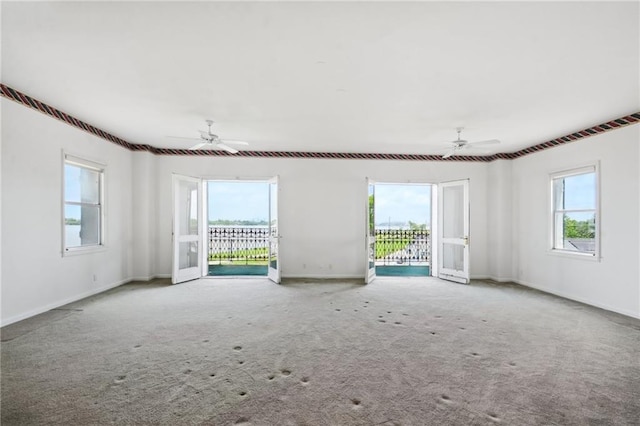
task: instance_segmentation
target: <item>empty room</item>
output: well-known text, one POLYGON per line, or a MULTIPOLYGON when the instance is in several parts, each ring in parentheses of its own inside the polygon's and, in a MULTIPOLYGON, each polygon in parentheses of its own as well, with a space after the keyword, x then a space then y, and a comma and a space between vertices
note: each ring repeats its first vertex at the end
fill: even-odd
POLYGON ((4 425, 234 425, 639 425, 640 418, 640 2, 603 2, 333 2, 127 2, 1 1, 0 290, 0 422, 4 425))

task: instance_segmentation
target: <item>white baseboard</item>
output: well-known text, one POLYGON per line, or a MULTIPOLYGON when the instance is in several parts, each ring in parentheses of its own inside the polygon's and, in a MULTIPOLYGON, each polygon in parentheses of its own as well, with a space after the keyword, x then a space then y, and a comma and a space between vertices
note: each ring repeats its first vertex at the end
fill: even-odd
POLYGON ((496 277, 490 276, 486 277, 478 276, 474 276, 470 279, 481 280, 487 279, 501 283, 508 282, 512 282, 523 286, 528 287, 550 294, 570 300, 578 302, 627 316, 640 319, 640 313, 622 309, 590 300, 581 298, 559 291, 542 286, 537 285, 523 281, 517 280, 510 278, 496 277))
POLYGON ((553 289, 519 280, 513 280, 513 282, 531 288, 567 299, 582 303, 616 313, 635 318, 640 319, 640 312, 636 312, 615 307, 605 304, 581 298, 553 289))
POLYGON ((154 275, 146 277, 133 277, 129 280, 131 281, 151 281, 156 279, 160 279, 171 278, 171 274, 163 274, 159 275, 154 275))
POLYGON ((132 277, 130 281, 132 282, 135 281, 140 281, 144 282, 146 281, 150 281, 156 278, 154 277, 156 276, 151 276, 147 277, 132 277))
POLYGON ((8 325, 34 316, 65 305, 80 300, 125 284, 131 281, 130 279, 126 279, 108 285, 99 287, 77 295, 63 299, 57 301, 38 308, 33 309, 6 319, 0 323, 0 328, 8 325))
POLYGON ((501 283, 511 282, 515 282, 509 277, 500 277, 490 276, 486 276, 484 277, 472 277, 471 279, 485 280, 489 280, 501 283))

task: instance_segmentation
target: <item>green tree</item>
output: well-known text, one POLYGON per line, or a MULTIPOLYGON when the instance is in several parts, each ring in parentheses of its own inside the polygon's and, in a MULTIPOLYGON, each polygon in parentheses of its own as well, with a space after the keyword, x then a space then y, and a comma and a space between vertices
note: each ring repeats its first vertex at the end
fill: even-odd
POLYGON ((426 228, 426 223, 424 224, 420 224, 410 221, 408 221, 409 227, 412 230, 425 230, 426 228))
POLYGON ((369 210, 368 215, 369 213, 369 219, 370 235, 373 235, 373 231, 375 230, 374 215, 375 204, 374 195, 372 194, 373 195, 369 195, 368 202, 369 210))
POLYGON ((590 219, 581 221, 565 216, 564 219, 564 238, 584 238, 588 239, 595 238, 595 215, 590 219))

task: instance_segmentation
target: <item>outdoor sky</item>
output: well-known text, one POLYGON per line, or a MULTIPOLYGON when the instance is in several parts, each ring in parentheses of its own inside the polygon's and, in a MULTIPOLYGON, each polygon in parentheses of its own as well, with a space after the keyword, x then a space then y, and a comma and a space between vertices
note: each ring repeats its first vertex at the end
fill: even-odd
POLYGON ((406 223, 409 221, 419 224, 425 224, 430 225, 431 207, 431 186, 426 185, 375 184, 375 221, 377 225, 383 226, 389 222, 401 222, 406 223))
MULTIPOLYGON (((569 210, 592 209, 596 209, 596 190, 595 173, 587 173, 564 178, 564 208, 569 210)), ((590 220, 593 216, 593 212, 577 212, 568 214, 571 218, 577 220, 590 220)))
POLYGON ((243 220, 268 221, 269 191, 269 184, 264 182, 208 182, 208 198, 209 220, 216 220, 220 219, 229 220, 243 220))
POLYGON ((564 205, 565 209, 591 209, 595 208, 595 203, 596 199, 595 194, 595 173, 588 173, 564 178, 565 188, 565 194, 564 205))
MULTIPOLYGON (((208 204, 210 220, 222 219, 235 220, 268 220, 268 184, 255 182, 208 182, 208 204)), ((402 222, 429 223, 430 215, 430 187, 425 185, 394 185, 376 184, 376 222, 380 224, 386 224, 390 216, 392 222, 402 222)))

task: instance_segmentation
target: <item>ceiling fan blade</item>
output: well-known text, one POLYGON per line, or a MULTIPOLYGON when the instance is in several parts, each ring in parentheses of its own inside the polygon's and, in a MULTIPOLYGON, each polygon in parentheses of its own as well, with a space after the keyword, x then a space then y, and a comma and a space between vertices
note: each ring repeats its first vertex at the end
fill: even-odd
POLYGON ((441 157, 444 159, 451 157, 455 152, 455 149, 451 149, 441 157))
POLYGON ((217 147, 222 149, 232 154, 235 154, 239 152, 239 151, 220 142, 216 144, 217 147))
POLYGON ((198 144, 197 144, 187 149, 192 150, 196 150, 210 144, 207 142, 203 142, 198 144))
POLYGON ((494 139, 490 140, 487 140, 475 142, 468 143, 467 145, 475 146, 480 145, 485 145, 501 143, 499 142, 501 141, 494 139))
POLYGON ((238 140, 223 139, 222 142, 225 144, 237 145, 248 146, 249 144, 249 143, 244 141, 238 140))

